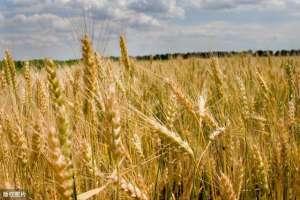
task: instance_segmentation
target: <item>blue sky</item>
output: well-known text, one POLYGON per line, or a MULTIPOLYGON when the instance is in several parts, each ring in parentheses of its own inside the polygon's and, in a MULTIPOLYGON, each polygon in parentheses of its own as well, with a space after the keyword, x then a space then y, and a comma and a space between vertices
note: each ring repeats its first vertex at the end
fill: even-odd
POLYGON ((128 41, 130 55, 139 55, 174 52, 190 52, 197 51, 267 49, 300 49, 300 41, 298 37, 300 30, 300 0, 0 0, 0 51, 2 52, 7 49, 11 50, 16 59, 25 59, 49 57, 57 59, 66 59, 80 56, 80 47, 79 38, 86 32, 93 36, 94 44, 99 51, 107 55, 118 55, 118 35, 124 34, 128 41))

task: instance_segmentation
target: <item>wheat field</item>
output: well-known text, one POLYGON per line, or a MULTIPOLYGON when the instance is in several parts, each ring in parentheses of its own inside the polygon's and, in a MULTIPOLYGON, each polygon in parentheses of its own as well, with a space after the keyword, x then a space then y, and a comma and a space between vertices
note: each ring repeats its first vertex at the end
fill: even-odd
POLYGON ((11 53, 6 51, 0 77, 0 188, 22 189, 26 191, 29 199, 67 200, 107 199, 170 200, 184 199, 243 200, 262 199, 295 200, 300 198, 300 57, 254 57, 249 55, 204 59, 199 58, 139 61, 129 57, 124 37, 120 37, 121 61, 112 61, 95 52, 87 35, 82 40, 82 61, 74 66, 59 66, 50 59, 45 59, 43 69, 39 70, 29 62, 24 62, 21 70, 17 71, 11 53))

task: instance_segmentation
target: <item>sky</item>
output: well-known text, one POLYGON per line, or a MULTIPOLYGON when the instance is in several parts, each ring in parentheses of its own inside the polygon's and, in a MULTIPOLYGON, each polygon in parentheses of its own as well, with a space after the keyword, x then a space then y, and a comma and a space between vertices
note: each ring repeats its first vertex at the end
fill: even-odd
POLYGON ((56 59, 67 59, 80 57, 80 39, 86 32, 92 37, 95 48, 104 55, 119 56, 118 39, 119 34, 126 35, 130 55, 143 55, 164 53, 185 52, 245 50, 269 49, 273 50, 288 49, 300 49, 300 0, 0 0, 0 56, 6 50, 11 50, 15 59, 51 58, 56 59))

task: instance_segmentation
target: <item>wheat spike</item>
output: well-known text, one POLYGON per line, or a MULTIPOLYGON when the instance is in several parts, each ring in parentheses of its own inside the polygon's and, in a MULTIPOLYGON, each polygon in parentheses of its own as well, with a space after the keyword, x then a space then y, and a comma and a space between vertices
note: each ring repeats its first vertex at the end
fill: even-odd
POLYGON ((223 76, 224 76, 222 71, 221 71, 219 63, 218 58, 214 57, 211 60, 211 65, 213 73, 215 80, 216 81, 218 85, 222 85, 223 83, 223 76))
POLYGON ((176 145, 184 150, 194 159, 194 153, 190 146, 186 141, 182 140, 180 136, 175 132, 170 130, 166 127, 156 120, 154 119, 146 118, 146 120, 152 127, 154 129, 164 137, 175 143, 176 145))
POLYGON ((121 60, 125 68, 125 72, 127 72, 124 74, 129 74, 130 76, 131 78, 133 74, 132 75, 133 71, 132 67, 128 54, 128 52, 125 38, 123 37, 125 36, 120 36, 120 44, 121 56, 121 60))
POLYGON ((6 117, 3 120, 3 126, 4 132, 6 132, 8 136, 8 138, 11 144, 15 145, 17 144, 15 132, 13 128, 13 126, 10 120, 6 117))
POLYGON ((194 105, 182 92, 172 81, 168 80, 166 80, 166 82, 170 87, 176 96, 180 104, 182 104, 187 110, 189 112, 198 120, 198 118, 194 108, 194 105))
POLYGON ((214 141, 224 133, 226 129, 225 127, 220 127, 218 128, 210 134, 209 139, 212 141, 214 141))
POLYGON ((33 160, 37 159, 40 155, 44 153, 45 145, 45 139, 42 132, 40 122, 34 125, 34 129, 32 135, 32 160, 33 160))
POLYGON ((268 179, 266 170, 264 162, 260 152, 257 146, 254 146, 253 149, 253 155, 254 163, 255 168, 254 169, 256 177, 258 180, 258 185, 262 191, 262 193, 268 192, 269 187, 268 186, 268 179))
POLYGON ((25 99, 26 111, 27 113, 30 112, 30 108, 32 103, 32 84, 30 72, 30 67, 29 62, 25 62, 24 65, 24 70, 23 74, 25 81, 25 99))
POLYGON ((221 196, 223 200, 237 200, 236 194, 235 193, 233 189, 233 187, 231 181, 225 174, 221 173, 220 182, 220 188, 221 196))
POLYGON ((115 172, 108 178, 111 180, 115 183, 119 183, 121 189, 131 197, 138 200, 147 200, 149 199, 147 195, 141 190, 136 186, 131 183, 132 182, 127 181, 123 178, 118 178, 117 174, 115 172))
POLYGON ((209 124, 216 128, 220 126, 218 124, 217 122, 209 110, 206 106, 207 97, 207 93, 206 88, 199 97, 198 100, 198 113, 200 118, 199 121, 200 126, 202 126, 202 121, 206 121, 209 124))
POLYGON ((50 158, 49 161, 53 168, 55 173, 55 177, 57 182, 57 186, 59 190, 63 200, 70 200, 72 195, 72 170, 71 172, 69 161, 66 160, 66 158, 61 151, 59 141, 57 137, 55 129, 51 128, 51 129, 48 134, 48 138, 49 154, 50 158))
POLYGON ((240 89, 241 95, 242 105, 243 109, 242 107, 243 114, 245 119, 248 119, 251 113, 250 112, 250 107, 248 101, 246 90, 243 80, 241 78, 237 77, 237 81, 240 89))
POLYGON ((73 74, 72 82, 73 90, 73 96, 75 97, 80 93, 81 87, 81 79, 82 73, 81 69, 76 69, 73 74))
POLYGON ((214 79, 216 83, 217 89, 218 94, 216 94, 220 97, 223 97, 224 95, 224 75, 220 68, 219 62, 217 58, 215 57, 214 56, 211 60, 210 66, 211 66, 214 79))
POLYGON ((11 86, 12 82, 10 71, 9 66, 8 59, 7 61, 6 55, 3 60, 4 64, 4 73, 7 85, 10 86, 11 86))
POLYGON ((66 115, 66 111, 62 94, 59 83, 56 76, 56 67, 53 61, 49 60, 46 59, 45 62, 46 68, 48 75, 48 79, 50 92, 52 97, 52 103, 56 116, 57 124, 59 131, 59 137, 62 150, 63 153, 65 157, 70 158, 71 156, 71 134, 69 128, 69 124, 66 115))
POLYGON ((111 139, 110 141, 111 145, 111 149, 117 158, 121 155, 123 151, 122 150, 121 129, 121 123, 120 125, 121 120, 120 113, 116 96, 115 85, 110 85, 108 93, 107 98, 105 102, 105 107, 106 129, 108 135, 111 139))
POLYGON ((143 151, 142 142, 140 136, 138 134, 134 134, 133 137, 133 142, 135 149, 138 154, 140 158, 140 159, 144 159, 145 157, 143 151))
POLYGON ((28 147, 26 138, 24 134, 20 128, 18 127, 15 133, 16 139, 15 137, 16 141, 16 145, 18 146, 19 150, 20 150, 18 155, 20 159, 24 165, 27 164, 28 160, 28 147))
MULTIPOLYGON (((55 140, 55 136, 50 131, 49 138, 51 144, 53 148, 57 150, 57 154, 62 154, 57 159, 63 159, 62 164, 65 171, 58 171, 57 176, 58 181, 62 181, 62 195, 68 200, 71 192, 69 187, 76 184, 74 178, 72 183, 72 177, 74 177, 73 167, 72 158, 71 143, 72 139, 70 130, 69 129, 69 125, 66 114, 65 102, 63 98, 60 86, 56 76, 56 67, 53 61, 46 58, 45 63, 48 76, 49 88, 51 94, 52 100, 52 105, 55 112, 56 118, 56 123, 58 128, 59 134, 59 141, 60 147, 58 150, 57 145, 58 144, 55 140)), ((74 186, 73 192, 73 196, 76 196, 76 189, 74 186)), ((60 160, 55 161, 60 162, 60 160)))
POLYGON ((90 146, 87 142, 83 142, 82 145, 82 150, 83 160, 90 174, 92 174, 99 178, 103 178, 103 175, 100 171, 92 157, 92 150, 90 146))
POLYGON ((236 178, 237 182, 236 187, 236 193, 237 195, 236 194, 237 199, 240 199, 241 194, 243 186, 244 181, 245 169, 241 160, 237 163, 236 174, 236 178))
POLYGON ((22 130, 18 125, 16 126, 14 126, 11 120, 6 117, 3 120, 3 131, 7 133, 9 141, 17 150, 17 156, 22 163, 24 165, 28 163, 28 146, 26 138, 22 130))
POLYGON ((97 67, 97 73, 98 77, 101 81, 105 81, 105 78, 108 78, 105 76, 108 76, 108 74, 106 74, 104 67, 105 66, 104 59, 99 53, 95 52, 95 59, 97 67))
POLYGON ((293 99, 289 101, 288 104, 288 116, 289 126, 292 127, 295 125, 296 121, 295 117, 296 109, 295 104, 293 100, 293 99))
POLYGON ((86 34, 81 41, 82 43, 82 55, 84 66, 84 74, 83 79, 85 86, 85 94, 84 111, 87 118, 91 120, 94 107, 94 98, 96 91, 97 71, 97 65, 95 57, 95 53, 92 46, 91 42, 88 36, 86 34))
POLYGON ((293 99, 295 94, 295 82, 296 84, 294 73, 294 68, 292 64, 289 63, 285 65, 285 69, 288 83, 289 100, 293 99))
POLYGON ((47 97, 44 84, 40 79, 37 79, 36 84, 36 101, 37 107, 38 107, 40 111, 43 116, 46 116, 47 110, 48 108, 47 97))
POLYGON ((177 106, 176 97, 172 92, 169 96, 169 100, 166 106, 166 120, 168 125, 171 130, 174 130, 174 123, 176 119, 177 111, 177 106))
POLYGON ((268 86, 265 80, 264 80, 262 76, 258 71, 257 69, 256 72, 255 72, 259 83, 264 92, 264 95, 267 99, 269 94, 270 96, 271 92, 271 91, 268 86))
POLYGON ((19 102, 19 97, 17 92, 18 90, 17 86, 16 73, 16 69, 14 61, 11 55, 8 51, 5 51, 5 57, 4 61, 5 65, 7 80, 9 83, 10 81, 13 88, 13 90, 17 103, 19 102))
POLYGON ((1 70, 0 73, 0 89, 4 89, 6 87, 6 83, 5 74, 4 70, 1 70))

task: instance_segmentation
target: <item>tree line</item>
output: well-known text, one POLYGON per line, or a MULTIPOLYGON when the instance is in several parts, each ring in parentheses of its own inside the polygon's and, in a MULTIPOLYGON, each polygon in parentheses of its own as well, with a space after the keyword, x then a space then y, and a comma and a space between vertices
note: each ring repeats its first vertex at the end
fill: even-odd
MULTIPOLYGON (((151 55, 138 56, 134 57, 137 60, 166 60, 174 58, 181 58, 185 59, 192 58, 208 58, 216 56, 219 57, 228 57, 240 55, 249 55, 261 57, 274 56, 299 56, 300 54, 300 49, 298 50, 279 50, 275 51, 269 50, 260 50, 254 51, 250 50, 246 51, 222 51, 204 52, 200 52, 178 53, 171 53, 151 55)), ((65 65, 70 66, 78 63, 82 60, 80 59, 72 59, 63 61, 59 60, 55 60, 54 62, 59 66, 63 66, 65 65)), ((44 59, 33 59, 35 60, 30 60, 30 63, 39 69, 43 67, 44 63, 44 59)), ((23 65, 23 61, 15 61, 16 69, 21 69, 23 65)), ((120 57, 113 56, 109 58, 118 61, 120 57)), ((4 61, 0 61, 0 68, 2 68, 3 62, 4 61)))
MULTIPOLYGON (((273 56, 299 56, 300 54, 300 49, 298 50, 280 50, 276 51, 268 50, 260 50, 254 51, 250 50, 246 51, 223 51, 203 52, 196 52, 182 53, 162 54, 153 55, 137 56, 136 59, 139 60, 166 60, 172 58, 177 58, 181 57, 181 58, 185 59, 193 57, 204 58, 209 58, 214 56, 221 57, 227 57, 239 55, 249 55, 262 57, 273 56)), ((115 59, 117 59, 116 56, 115 59)))

